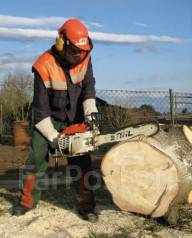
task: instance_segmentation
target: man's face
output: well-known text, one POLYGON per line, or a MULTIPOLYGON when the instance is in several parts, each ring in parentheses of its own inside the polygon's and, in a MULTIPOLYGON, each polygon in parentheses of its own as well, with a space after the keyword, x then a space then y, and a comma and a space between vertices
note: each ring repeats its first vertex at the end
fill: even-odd
POLYGON ((86 51, 84 51, 78 48, 71 44, 67 45, 65 45, 64 50, 64 56, 66 60, 67 60, 69 64, 73 66, 74 65, 76 65, 82 62, 82 61, 86 56, 88 52, 86 51))

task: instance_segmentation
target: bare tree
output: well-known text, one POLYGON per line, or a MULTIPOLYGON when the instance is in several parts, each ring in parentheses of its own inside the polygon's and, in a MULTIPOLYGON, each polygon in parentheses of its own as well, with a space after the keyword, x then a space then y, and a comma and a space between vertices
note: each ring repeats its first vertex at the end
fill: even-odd
POLYGON ((9 123, 14 120, 27 120, 29 115, 29 110, 32 99, 32 86, 33 82, 32 77, 31 75, 19 74, 15 75, 8 75, 6 79, 3 81, 2 86, 0 90, 0 102, 2 106, 3 110, 3 116, 2 114, 3 122, 4 124, 9 123))

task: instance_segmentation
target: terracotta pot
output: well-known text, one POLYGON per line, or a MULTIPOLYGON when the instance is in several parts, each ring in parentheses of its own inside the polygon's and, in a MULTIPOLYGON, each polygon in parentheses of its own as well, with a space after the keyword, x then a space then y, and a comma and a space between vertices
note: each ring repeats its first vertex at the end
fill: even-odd
POLYGON ((31 139, 29 134, 28 132, 29 126, 29 122, 27 121, 15 121, 13 124, 13 133, 14 145, 17 146, 26 146, 30 145, 30 143, 31 139))

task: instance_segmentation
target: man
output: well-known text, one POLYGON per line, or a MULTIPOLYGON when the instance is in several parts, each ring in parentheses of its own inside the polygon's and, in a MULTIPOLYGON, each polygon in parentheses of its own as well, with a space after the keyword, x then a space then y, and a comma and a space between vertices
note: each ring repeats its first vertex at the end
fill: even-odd
MULTIPOLYGON (((58 30, 59 37, 56 40, 56 44, 50 49, 41 55, 33 65, 32 70, 34 74, 34 96, 33 100, 34 122, 35 125, 32 137, 32 145, 29 158, 26 163, 26 174, 19 206, 14 207, 12 211, 13 215, 21 215, 25 213, 36 206, 40 198, 41 193, 40 184, 48 166, 48 152, 50 148, 56 148, 59 134, 67 125, 77 122, 81 122, 88 117, 93 112, 97 112, 95 100, 95 80, 93 76, 90 53, 93 47, 91 40, 88 35, 88 31, 84 24, 77 19, 68 19, 58 30)), ((80 197, 78 207, 79 214, 86 220, 93 216, 95 204, 92 191, 85 186, 84 178, 87 172, 91 172, 91 159, 88 154, 79 158, 74 157, 68 160, 69 164, 78 165, 81 171, 81 175, 79 184, 79 195, 80 197)))

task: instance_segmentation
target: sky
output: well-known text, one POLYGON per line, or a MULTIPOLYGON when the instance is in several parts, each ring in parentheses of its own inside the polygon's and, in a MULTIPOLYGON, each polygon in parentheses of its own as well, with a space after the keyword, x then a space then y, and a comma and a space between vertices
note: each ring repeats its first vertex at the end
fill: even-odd
POLYGON ((95 1, 87 0, 72 0, 68 1, 62 0, 35 0, 31 1, 21 0, 9 0, 5 1, 1 1, 0 10, 0 83, 11 73, 31 73, 31 66, 38 56, 54 44, 57 33, 57 29, 62 25, 64 21, 70 18, 78 18, 84 22, 89 30, 90 37, 92 38, 94 46, 92 53, 92 60, 97 89, 115 89, 138 90, 167 90, 171 88, 176 91, 185 92, 192 92, 192 0, 99 0, 95 1))

